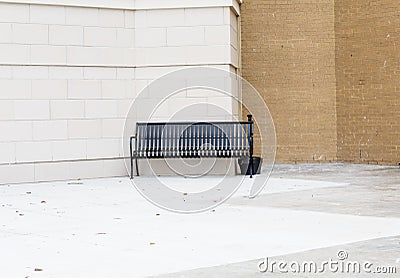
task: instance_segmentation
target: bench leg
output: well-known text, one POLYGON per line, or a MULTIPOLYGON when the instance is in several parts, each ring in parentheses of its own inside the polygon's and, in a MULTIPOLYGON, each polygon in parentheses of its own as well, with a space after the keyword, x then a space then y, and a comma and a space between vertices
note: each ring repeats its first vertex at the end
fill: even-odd
POLYGON ((139 159, 135 158, 136 172, 137 176, 139 176, 138 160, 139 159))
POLYGON ((131 165, 130 170, 130 179, 133 179, 133 159, 132 150, 133 152, 132 147, 132 137, 130 140, 130 167, 131 165))
POLYGON ((133 158, 131 158, 130 161, 130 167, 131 165, 130 174, 130 179, 133 179, 133 158))
POLYGON ((249 160, 250 174, 250 178, 254 177, 253 176, 253 158, 251 155, 249 160))

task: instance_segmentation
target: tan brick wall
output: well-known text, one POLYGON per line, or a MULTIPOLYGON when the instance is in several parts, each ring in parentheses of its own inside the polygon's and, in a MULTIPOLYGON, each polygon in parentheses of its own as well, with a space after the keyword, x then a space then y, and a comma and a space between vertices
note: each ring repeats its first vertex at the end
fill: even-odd
POLYGON ((367 1, 363 0, 336 0, 335 6, 336 22, 336 66, 337 90, 338 159, 342 161, 363 163, 400 164, 400 47, 399 18, 400 2, 396 0, 367 1))
POLYGON ((242 75, 263 95, 273 117, 275 123, 277 135, 277 162, 300 162, 335 161, 337 149, 335 79, 335 45, 334 22, 334 0, 298 0, 294 1, 262 0, 246 0, 242 6, 242 75))

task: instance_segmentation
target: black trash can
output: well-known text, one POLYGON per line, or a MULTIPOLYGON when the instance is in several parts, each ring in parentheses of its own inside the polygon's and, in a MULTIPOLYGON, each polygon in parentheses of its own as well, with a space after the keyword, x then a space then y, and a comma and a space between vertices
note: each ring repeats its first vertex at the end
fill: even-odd
MULTIPOLYGON (((244 158, 239 158, 238 161, 242 176, 243 175, 250 175, 250 169, 249 165, 250 159, 249 157, 242 157, 244 158)), ((253 175, 256 174, 260 174, 261 170, 262 160, 262 158, 258 157, 253 157, 253 175)))

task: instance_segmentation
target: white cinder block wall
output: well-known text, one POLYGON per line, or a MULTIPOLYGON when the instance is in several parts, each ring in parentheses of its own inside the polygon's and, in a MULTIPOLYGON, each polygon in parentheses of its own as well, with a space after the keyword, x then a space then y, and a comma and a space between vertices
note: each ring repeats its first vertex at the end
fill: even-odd
MULTIPOLYGON (((127 174, 122 157, 122 140, 125 117, 132 102, 140 91, 152 80, 170 71, 193 65, 211 65, 235 72, 238 65, 237 20, 239 9, 236 0, 193 1, 189 0, 122 0, 114 1, 38 0, 14 1, 0 1, 0 184, 112 176, 123 176, 127 174)), ((195 102, 201 99, 209 102, 226 103, 227 99, 194 91, 184 96, 183 101, 195 102)))

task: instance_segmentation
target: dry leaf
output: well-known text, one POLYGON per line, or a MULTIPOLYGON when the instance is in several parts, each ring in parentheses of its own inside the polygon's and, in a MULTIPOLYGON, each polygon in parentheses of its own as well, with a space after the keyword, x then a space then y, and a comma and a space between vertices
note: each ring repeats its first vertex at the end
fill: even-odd
POLYGON ((154 242, 150 242, 150 245, 155 245, 155 243, 154 242))
POLYGON ((68 182, 67 185, 81 185, 84 183, 82 182, 78 182, 80 181, 76 182, 68 182))

